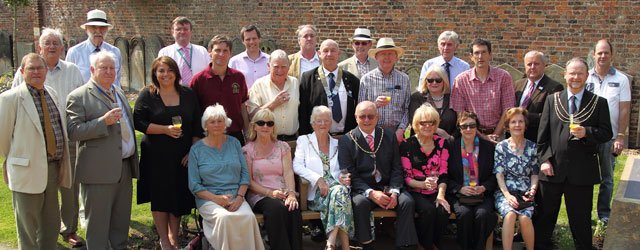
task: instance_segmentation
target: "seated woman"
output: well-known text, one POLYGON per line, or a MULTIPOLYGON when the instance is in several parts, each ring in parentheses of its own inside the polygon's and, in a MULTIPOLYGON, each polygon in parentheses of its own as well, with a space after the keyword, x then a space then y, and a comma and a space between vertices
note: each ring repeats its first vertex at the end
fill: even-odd
POLYGON ((437 110, 428 104, 419 107, 413 116, 412 125, 416 134, 408 139, 400 145, 400 154, 406 183, 415 203, 415 208, 418 218, 416 225, 419 240, 425 249, 431 249, 434 244, 439 250, 444 248, 441 244, 444 231, 447 225, 450 212, 450 206, 445 197, 447 186, 447 170, 449 155, 449 143, 443 138, 434 134, 440 121, 437 110))
POLYGON ((248 143, 244 146, 243 150, 251 177, 250 188, 248 199, 255 212, 264 214, 264 222, 271 249, 287 250, 292 249, 297 250, 301 249, 302 239, 302 220, 295 191, 294 174, 292 169, 291 150, 288 144, 277 140, 273 112, 266 109, 261 109, 255 113, 250 123, 248 143))
POLYGON ((221 104, 207 107, 200 122, 207 136, 195 143, 191 148, 188 162, 189 188, 196 197, 196 204, 203 219, 203 228, 205 236, 212 246, 216 249, 264 249, 258 225, 254 214, 249 205, 244 199, 250 181, 249 174, 239 141, 233 137, 224 134, 225 130, 231 123, 221 104))
POLYGON ((497 222, 497 215, 495 214, 493 193, 497 185, 495 176, 492 172, 494 164, 494 153, 495 147, 493 143, 480 137, 477 131, 479 122, 476 114, 471 112, 460 112, 457 122, 461 135, 450 140, 451 149, 448 164, 448 180, 447 187, 448 199, 453 206, 456 217, 458 242, 463 249, 483 249, 497 222))
POLYGON ((312 111, 310 122, 314 132, 310 134, 298 137, 293 166, 294 172, 310 182, 308 194, 309 210, 320 211, 327 238, 326 249, 335 249, 337 236, 339 236, 343 250, 349 250, 349 237, 353 237, 354 227, 352 219, 352 209, 349 186, 350 182, 349 173, 341 174, 338 162, 338 141, 329 135, 329 131, 332 125, 332 112, 327 106, 315 106, 312 111))
MULTIPOLYGON (((416 92, 413 93, 410 98, 409 109, 409 118, 413 117, 416 110, 423 104, 428 103, 436 109, 440 117, 440 121, 436 132, 438 135, 447 139, 456 132, 456 113, 450 106, 450 84, 445 70, 441 66, 435 65, 428 68, 424 78, 421 80, 416 92)), ((412 128, 412 133, 414 133, 415 128, 412 128)))
POLYGON ((526 202, 532 202, 535 195, 538 179, 539 166, 537 159, 536 143, 525 139, 524 134, 527 124, 527 110, 520 107, 510 109, 506 112, 504 125, 511 135, 511 137, 497 144, 495 152, 495 166, 493 171, 495 175, 501 192, 495 192, 495 207, 503 217, 502 236, 503 249, 512 249, 514 230, 516 219, 518 219, 520 224, 520 228, 527 249, 534 249, 534 230, 531 218, 534 210, 534 206, 518 209, 520 204, 518 200, 526 202))

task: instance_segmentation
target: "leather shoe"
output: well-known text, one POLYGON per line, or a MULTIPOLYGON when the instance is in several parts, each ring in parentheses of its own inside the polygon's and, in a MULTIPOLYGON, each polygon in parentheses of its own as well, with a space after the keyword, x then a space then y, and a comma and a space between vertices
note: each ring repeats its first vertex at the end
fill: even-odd
POLYGON ((64 241, 68 243, 71 247, 72 248, 76 248, 84 246, 84 242, 76 233, 72 233, 65 236, 64 237, 64 241))

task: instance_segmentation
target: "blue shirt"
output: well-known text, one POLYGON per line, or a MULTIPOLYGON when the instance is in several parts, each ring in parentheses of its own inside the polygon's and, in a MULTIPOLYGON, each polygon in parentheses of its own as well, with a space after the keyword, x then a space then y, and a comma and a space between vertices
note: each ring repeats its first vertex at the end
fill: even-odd
MULTIPOLYGON (((465 71, 470 69, 470 65, 466 62, 454 56, 450 61, 450 65, 449 69, 450 73, 450 80, 449 78, 450 89, 453 89, 454 80, 456 76, 465 71)), ((441 56, 439 56, 434 58, 427 60, 423 65, 420 75, 420 82, 425 76, 427 71, 431 66, 436 65, 440 66, 446 71, 444 58, 441 56)))
MULTIPOLYGON (((73 63, 77 65, 82 75, 84 82, 88 82, 91 76, 90 69, 90 56, 96 52, 96 46, 92 44, 90 40, 88 39, 70 48, 65 59, 65 61, 73 63)), ((116 78, 113 85, 121 87, 120 81, 121 75, 121 54, 120 50, 116 47, 110 44, 103 41, 99 49, 111 52, 115 55, 116 78)))
POLYGON ((227 194, 236 197, 240 185, 249 185, 250 181, 248 169, 245 158, 242 152, 241 146, 239 141, 233 137, 225 135, 227 139, 222 145, 220 150, 207 146, 201 139, 192 146, 189 154, 188 169, 189 187, 191 191, 195 196, 196 206, 201 207, 207 200, 201 199, 195 194, 202 191, 208 191, 216 195, 227 194))

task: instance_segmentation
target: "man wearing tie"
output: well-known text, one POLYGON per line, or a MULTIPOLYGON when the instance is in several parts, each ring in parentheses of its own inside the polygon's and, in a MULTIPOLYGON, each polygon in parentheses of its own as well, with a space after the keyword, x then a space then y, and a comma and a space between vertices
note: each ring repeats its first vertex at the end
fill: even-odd
POLYGON ((455 53, 460 43, 460 39, 457 33, 453 31, 443 31, 440 35, 437 41, 440 56, 435 57, 428 60, 423 64, 419 79, 423 79, 428 69, 433 65, 438 65, 446 70, 450 85, 450 89, 452 89, 456 76, 470 68, 470 65, 466 62, 455 56, 455 53))
POLYGON ((60 226, 60 218, 57 193, 58 186, 70 188, 72 184, 68 145, 66 138, 66 121, 63 117, 64 113, 63 104, 58 103, 55 91, 44 84, 47 72, 45 60, 37 54, 31 52, 22 59, 20 70, 24 82, 0 95, 0 157, 7 158, 3 164, 4 180, 12 192, 13 205, 15 215, 19 249, 57 249, 57 237, 60 226))
POLYGON ((536 199, 538 206, 534 220, 536 249, 553 249, 552 235, 557 219, 562 197, 564 196, 570 226, 576 249, 592 249, 591 211, 592 211, 593 185, 600 183, 600 174, 597 153, 597 145, 612 139, 612 132, 607 103, 605 99, 585 90, 585 84, 588 74, 587 62, 580 58, 573 58, 567 62, 565 76, 567 89, 547 97, 540 120, 538 136, 538 156, 541 163, 539 178, 540 188, 540 199, 536 199))
POLYGON ((173 19, 171 27, 172 33, 175 43, 161 49, 158 53, 158 57, 165 56, 169 56, 177 63, 180 70, 181 82, 182 86, 189 86, 189 84, 194 75, 206 69, 211 60, 206 48, 202 46, 190 43, 192 38, 192 34, 193 24, 191 20, 184 16, 180 16, 173 19))
POLYGON ((525 54, 524 59, 526 77, 515 82, 516 106, 520 106, 526 108, 528 112, 527 118, 529 122, 525 132, 525 138, 536 143, 540 118, 547 96, 556 92, 562 91, 565 88, 559 83, 545 75, 544 70, 547 63, 546 55, 541 52, 533 50, 525 54))
POLYGON ((128 234, 131 210, 132 186, 132 178, 139 177, 138 161, 131 109, 122 90, 114 85, 116 77, 114 54, 106 51, 101 51, 91 56, 91 77, 90 81, 70 93, 67 100, 67 115, 69 135, 70 139, 78 142, 76 174, 76 181, 80 183, 81 194, 85 205, 84 215, 87 220, 86 241, 88 249, 127 249, 128 234))

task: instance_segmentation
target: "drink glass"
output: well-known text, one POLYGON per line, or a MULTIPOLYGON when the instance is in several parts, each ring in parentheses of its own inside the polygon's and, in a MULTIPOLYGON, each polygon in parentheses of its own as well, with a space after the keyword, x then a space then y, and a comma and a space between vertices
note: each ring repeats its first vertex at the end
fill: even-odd
MULTIPOLYGON (((174 116, 170 119, 172 119, 172 124, 173 126, 178 128, 181 129, 182 123, 182 121, 181 116, 174 116)), ((181 133, 179 137, 182 137, 182 135, 181 133)))
MULTIPOLYGON (((115 109, 120 108, 117 102, 112 102, 110 106, 112 108, 110 109, 115 109)), ((120 119, 119 118, 116 122, 116 124, 119 124, 120 123, 120 119)))
POLYGON ((569 123, 569 127, 571 132, 571 140, 578 140, 580 139, 576 137, 572 134, 575 133, 575 129, 579 127, 580 125, 580 121, 576 120, 572 114, 568 116, 570 121, 569 123))
MULTIPOLYGON (((340 172, 340 176, 339 178, 344 181, 344 179, 346 179, 350 178, 350 174, 347 169, 341 169, 340 172)), ((351 185, 344 185, 348 187, 351 185)))

